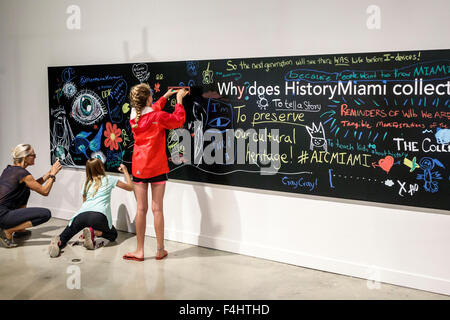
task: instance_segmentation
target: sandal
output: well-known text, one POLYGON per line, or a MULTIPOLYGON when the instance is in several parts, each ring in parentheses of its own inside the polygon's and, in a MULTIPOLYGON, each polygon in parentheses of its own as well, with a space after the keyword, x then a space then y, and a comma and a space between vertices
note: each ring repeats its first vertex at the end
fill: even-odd
POLYGON ((0 241, 5 248, 13 248, 19 246, 13 240, 13 238, 9 239, 7 238, 5 233, 4 233, 3 229, 0 229, 0 241))

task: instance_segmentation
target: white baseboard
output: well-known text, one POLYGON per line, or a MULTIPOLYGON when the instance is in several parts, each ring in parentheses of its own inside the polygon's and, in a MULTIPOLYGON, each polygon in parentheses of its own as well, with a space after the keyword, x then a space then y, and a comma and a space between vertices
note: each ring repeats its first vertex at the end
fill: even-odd
MULTIPOLYGON (((222 238, 213 237, 173 230, 165 230, 165 238, 169 240, 221 250, 235 253, 289 264, 312 269, 345 275, 369 280, 368 281, 368 287, 375 290, 378 286, 377 283, 385 283, 417 289, 441 294, 450 295, 450 281, 425 275, 408 273, 403 271, 389 269, 371 265, 358 264, 353 262, 335 259, 322 256, 312 255, 305 252, 296 252, 274 247, 263 246, 253 243, 239 242, 222 238)), ((149 235, 155 236, 153 226, 148 225, 146 229, 151 231, 149 235)))
MULTIPOLYGON (((368 281, 368 288, 375 289, 383 283, 385 283, 427 291, 440 294, 450 295, 450 281, 446 279, 438 278, 420 274, 415 274, 371 265, 367 265, 321 256, 313 255, 303 252, 296 252, 274 247, 263 246, 254 243, 240 242, 228 239, 208 236, 170 229, 165 229, 165 239, 168 240, 230 252, 308 268, 365 279, 368 281)), ((74 214, 68 210, 60 209, 52 209, 52 217, 68 220, 67 218, 74 214)), ((146 235, 155 237, 153 225, 148 224, 146 230, 146 235)), ((129 232, 132 230, 127 230, 117 229, 125 232, 129 232)), ((117 226, 116 221, 112 223, 117 226)))
MULTIPOLYGON (((352 262, 314 255, 303 252, 298 252, 286 250, 279 248, 263 246, 253 243, 240 242, 228 239, 208 236, 170 229, 165 229, 165 239, 168 240, 220 250, 289 264, 312 269, 345 275, 369 280, 368 281, 368 287, 372 289, 377 289, 379 283, 385 283, 417 289, 441 294, 450 295, 450 281, 448 280, 419 274, 415 274, 369 265, 360 264, 352 262)), ((146 236, 156 237, 153 225, 148 224, 146 228, 146 236)))

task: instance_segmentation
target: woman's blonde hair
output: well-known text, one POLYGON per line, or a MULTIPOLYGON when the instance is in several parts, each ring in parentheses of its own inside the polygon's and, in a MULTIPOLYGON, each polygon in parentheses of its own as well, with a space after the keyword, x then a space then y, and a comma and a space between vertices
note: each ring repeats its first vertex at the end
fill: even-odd
POLYGON ((31 152, 30 152, 32 148, 30 144, 18 144, 12 151, 12 155, 14 163, 22 163, 27 156, 31 154, 31 152))
POLYGON ((92 195, 94 197, 101 185, 101 178, 105 176, 105 171, 103 163, 100 159, 96 158, 92 158, 86 161, 86 181, 84 185, 83 194, 84 197, 87 197, 87 193, 92 184, 94 184, 94 192, 92 195))
POLYGON ((141 83, 141 84, 133 86, 130 90, 130 94, 129 96, 131 105, 136 111, 135 125, 133 125, 133 129, 134 128, 138 127, 138 122, 141 115, 141 111, 145 108, 147 101, 148 97, 151 96, 151 89, 149 85, 145 83, 141 83))

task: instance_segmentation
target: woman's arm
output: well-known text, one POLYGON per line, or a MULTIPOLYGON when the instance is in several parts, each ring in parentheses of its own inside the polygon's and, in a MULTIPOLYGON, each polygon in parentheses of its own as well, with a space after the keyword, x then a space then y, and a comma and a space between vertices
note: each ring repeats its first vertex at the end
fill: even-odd
POLYGON ((62 167, 58 159, 52 166, 49 172, 48 172, 38 179, 36 181, 42 185, 43 183, 47 181, 52 174, 52 169, 53 169, 55 173, 52 175, 56 175, 56 174, 61 168, 62 167), (57 170, 57 171, 55 170, 56 168, 57 170))
POLYGON ((24 178, 20 181, 25 183, 30 189, 44 196, 48 196, 49 193, 56 178, 55 177, 57 173, 61 170, 62 166, 59 161, 58 159, 52 166, 49 172, 48 177, 48 182, 44 185, 39 180, 44 179, 42 178, 35 180, 31 174, 24 177, 24 178))
POLYGON ((117 169, 121 172, 124 173, 127 183, 125 183, 119 180, 117 182, 117 186, 125 190, 129 191, 133 191, 134 187, 131 178, 125 165, 121 164, 119 168, 117 169))
POLYGON ((50 171, 49 171, 40 178, 36 180, 36 181, 42 185, 42 184, 48 180, 50 173, 50 171))
POLYGON ((40 184, 37 180, 34 179, 32 175, 28 175, 23 178, 23 183, 24 181, 27 186, 27 187, 36 192, 44 196, 48 196, 49 193, 51 189, 55 179, 51 178, 49 180, 45 185, 40 184))

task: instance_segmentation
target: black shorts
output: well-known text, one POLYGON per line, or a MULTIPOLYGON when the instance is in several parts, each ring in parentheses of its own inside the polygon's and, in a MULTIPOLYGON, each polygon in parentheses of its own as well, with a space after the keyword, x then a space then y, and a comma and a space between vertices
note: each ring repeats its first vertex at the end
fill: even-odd
POLYGON ((167 173, 150 178, 145 178, 143 179, 132 176, 133 182, 138 183, 159 183, 164 182, 168 180, 168 176, 167 173))

